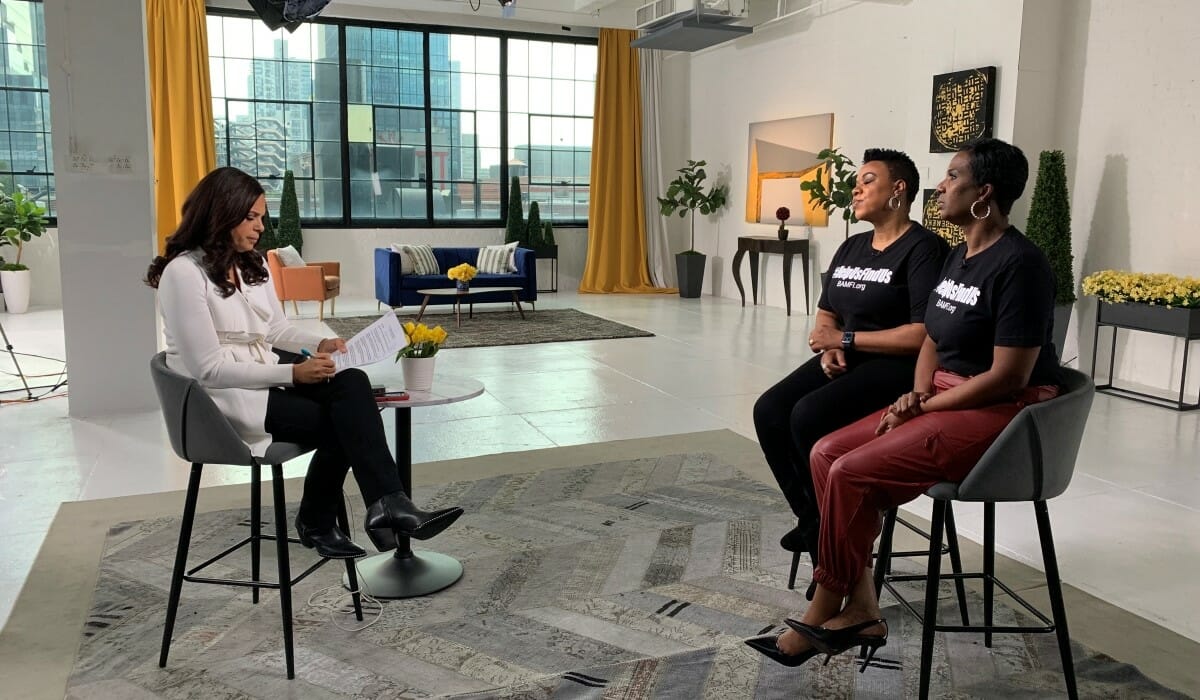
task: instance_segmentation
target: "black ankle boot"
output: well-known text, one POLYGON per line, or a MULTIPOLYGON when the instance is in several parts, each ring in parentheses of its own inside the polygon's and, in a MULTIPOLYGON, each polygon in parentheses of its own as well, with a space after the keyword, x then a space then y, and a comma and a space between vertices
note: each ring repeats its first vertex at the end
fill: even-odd
POLYGON ((351 559, 365 556, 367 552, 355 543, 335 525, 327 531, 318 533, 306 527, 298 516, 295 524, 300 542, 306 548, 315 549, 319 556, 332 559, 351 559))
POLYGON ((397 491, 382 497, 367 508, 365 528, 369 537, 379 551, 387 551, 398 547, 397 538, 401 536, 424 540, 434 537, 448 527, 464 513, 458 506, 434 511, 424 511, 416 507, 404 492, 397 491))

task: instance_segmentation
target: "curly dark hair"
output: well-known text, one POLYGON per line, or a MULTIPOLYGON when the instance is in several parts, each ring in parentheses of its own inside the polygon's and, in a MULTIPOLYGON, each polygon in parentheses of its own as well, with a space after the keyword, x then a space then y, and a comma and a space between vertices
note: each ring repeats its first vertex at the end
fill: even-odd
POLYGON ((167 239, 165 254, 155 258, 149 267, 144 282, 157 290, 164 269, 171 260, 197 248, 204 252, 200 265, 225 299, 234 293, 235 285, 227 279, 230 266, 236 264, 245 282, 251 285, 263 284, 269 277, 261 254, 257 251, 236 252, 232 244, 231 231, 243 222, 257 199, 265 193, 261 185, 255 178, 236 168, 223 166, 207 174, 189 194, 182 207, 182 220, 176 231, 167 239))
POLYGON ((907 205, 911 205, 920 189, 920 180, 917 168, 912 160, 906 153, 897 150, 881 148, 872 148, 865 150, 862 163, 877 161, 885 163, 888 169, 889 175, 893 181, 904 181, 906 185, 905 197, 907 205))
POLYGON ((1014 203, 1022 194, 1028 179, 1029 171, 1028 161, 1021 149, 1016 146, 994 138, 981 138, 966 144, 961 150, 968 155, 970 169, 975 183, 980 186, 990 184, 993 188, 995 201, 1002 215, 1008 216, 1014 203))

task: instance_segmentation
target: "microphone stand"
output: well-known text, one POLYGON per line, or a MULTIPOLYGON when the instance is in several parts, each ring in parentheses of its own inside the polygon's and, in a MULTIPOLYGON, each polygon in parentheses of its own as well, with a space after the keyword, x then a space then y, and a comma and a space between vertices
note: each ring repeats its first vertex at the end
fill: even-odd
POLYGON ((10 355, 15 366, 17 375, 20 379, 27 395, 28 400, 32 401, 34 398, 25 376, 20 367, 16 355, 1 322, 0 325, 0 337, 3 337, 4 348, 10 355))

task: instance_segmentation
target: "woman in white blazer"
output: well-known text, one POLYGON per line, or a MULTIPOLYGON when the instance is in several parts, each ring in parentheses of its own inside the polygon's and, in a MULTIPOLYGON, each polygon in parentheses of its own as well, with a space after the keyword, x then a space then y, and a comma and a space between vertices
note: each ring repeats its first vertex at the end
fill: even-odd
POLYGON ((353 558, 367 553, 336 526, 337 501, 347 471, 352 468, 367 507, 365 530, 380 551, 395 549, 398 535, 426 540, 442 531, 463 513, 458 507, 429 512, 418 509, 404 493, 395 461, 389 450, 367 376, 357 368, 335 373, 331 353, 346 351, 343 339, 322 337, 291 325, 285 318, 261 254, 254 248, 263 230, 266 202, 262 187, 254 178, 233 167, 214 169, 198 183, 183 205, 181 225, 166 243, 166 252, 151 263, 145 282, 157 290, 165 330, 167 366, 200 382, 255 455, 261 456, 272 440, 318 444, 308 469, 296 527, 303 544, 330 558, 353 558))

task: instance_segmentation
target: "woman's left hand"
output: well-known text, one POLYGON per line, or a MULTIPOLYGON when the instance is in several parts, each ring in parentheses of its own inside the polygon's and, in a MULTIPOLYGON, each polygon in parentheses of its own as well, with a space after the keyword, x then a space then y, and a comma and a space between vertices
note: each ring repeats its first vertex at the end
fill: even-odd
POLYGON ((347 352, 345 340, 339 337, 323 339, 317 347, 318 352, 327 353, 340 352, 344 353, 347 352))

